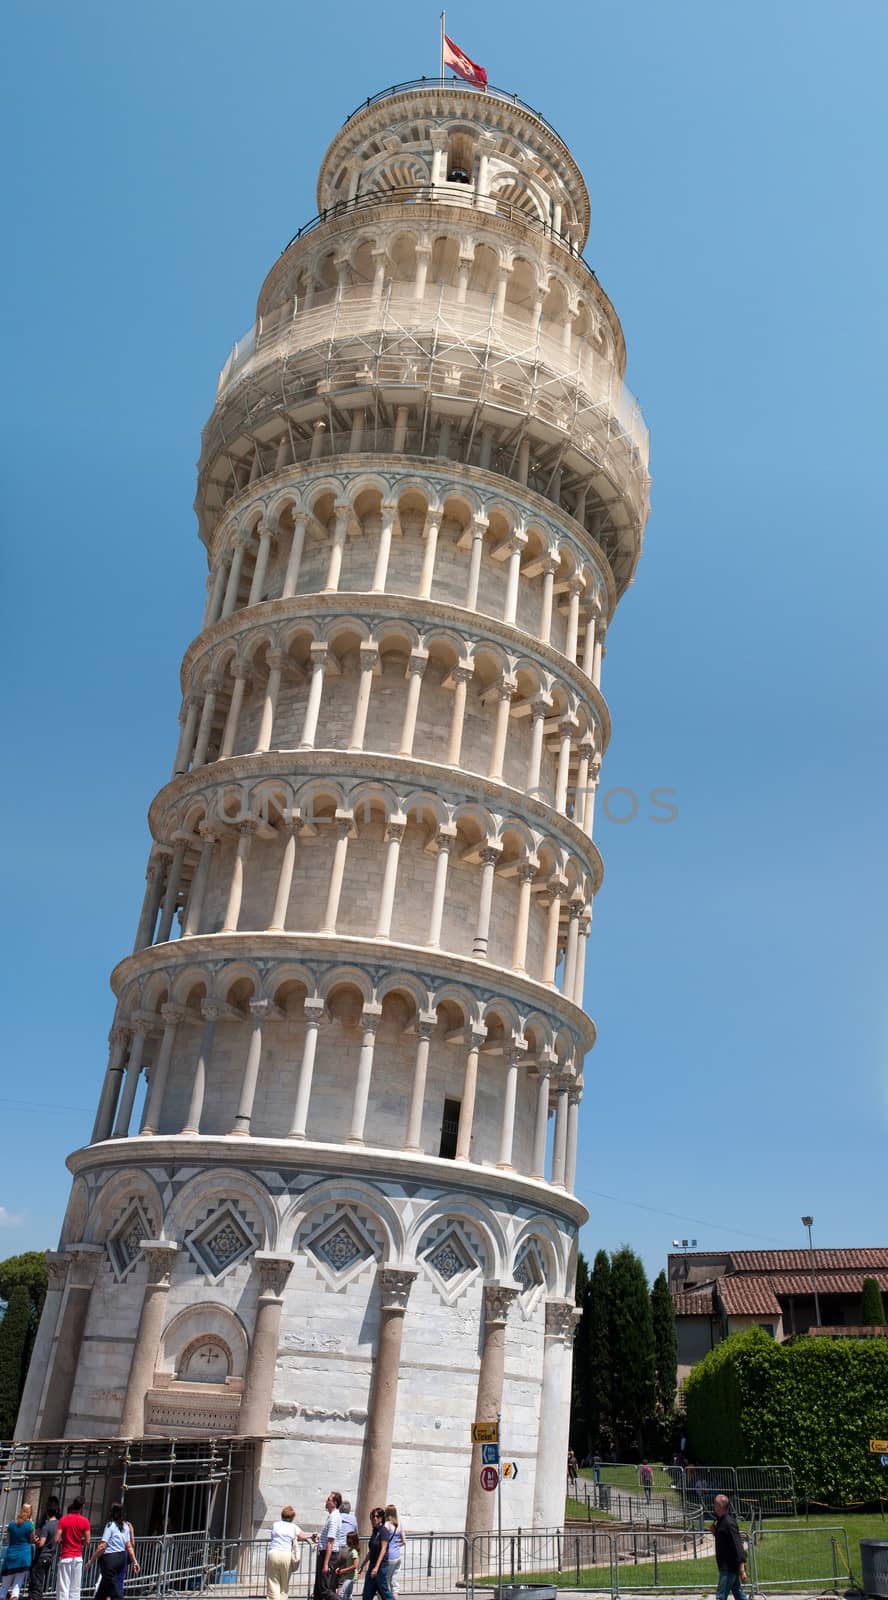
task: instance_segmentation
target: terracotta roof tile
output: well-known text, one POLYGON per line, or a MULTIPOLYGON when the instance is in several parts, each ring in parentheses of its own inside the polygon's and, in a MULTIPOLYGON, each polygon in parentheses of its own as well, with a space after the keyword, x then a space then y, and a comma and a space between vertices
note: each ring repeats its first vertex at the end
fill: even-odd
POLYGON ((713 1312, 713 1298, 711 1289, 704 1291, 673 1291, 672 1295, 674 1311, 676 1316, 711 1316, 713 1312))
POLYGON ((737 1276, 727 1275, 718 1280, 716 1291, 727 1315, 767 1315, 776 1317, 782 1313, 772 1285, 772 1280, 767 1277, 737 1276))
MULTIPOLYGON (((806 1248, 787 1250, 761 1251, 731 1251, 729 1273, 759 1273, 810 1271, 810 1253, 806 1248)), ((869 1273, 874 1269, 888 1269, 888 1248, 875 1247, 871 1248, 814 1249, 815 1270, 862 1271, 869 1273)))

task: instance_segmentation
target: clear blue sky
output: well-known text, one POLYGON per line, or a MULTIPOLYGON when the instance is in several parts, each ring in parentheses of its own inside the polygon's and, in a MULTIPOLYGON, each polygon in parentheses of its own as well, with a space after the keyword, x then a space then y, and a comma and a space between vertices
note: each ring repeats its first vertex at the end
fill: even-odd
MULTIPOLYGON (((586 993, 601 1039, 587 1066, 579 1188, 592 1213, 584 1248, 633 1243, 655 1273, 673 1236, 697 1237, 701 1248, 802 1243, 801 1213, 813 1211, 820 1245, 883 1243, 888 1038, 885 917, 886 665, 884 78, 888 16, 884 3, 605 1, 545 8, 500 1, 448 11, 449 31, 500 85, 540 107, 568 141, 588 179, 593 219, 587 254, 624 320, 630 372, 653 434, 653 509, 639 575, 610 632, 605 684, 616 726, 604 785, 676 789, 678 821, 599 825, 607 878, 596 911, 586 993)), ((252 321, 258 285, 284 242, 315 212, 314 176, 327 141, 358 101, 394 82, 437 70, 437 7, 410 3, 265 4, 16 0, 5 8, 1 117, 7 161, 3 370, 6 782, 3 788, 5 1040, 0 1252, 54 1244, 69 1188, 63 1156, 88 1136, 106 1058, 111 966, 132 946, 148 845, 145 809, 169 771, 177 730, 179 657, 200 623, 205 568, 191 507, 200 434, 229 345, 252 321)))

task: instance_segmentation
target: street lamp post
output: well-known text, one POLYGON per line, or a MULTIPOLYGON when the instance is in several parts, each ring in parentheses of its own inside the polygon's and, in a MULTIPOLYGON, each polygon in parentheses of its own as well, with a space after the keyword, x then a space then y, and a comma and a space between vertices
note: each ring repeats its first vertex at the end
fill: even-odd
POLYGON ((811 1277, 814 1301, 815 1317, 815 1326, 821 1327, 821 1318, 815 1266, 815 1261, 812 1238, 813 1216, 803 1216, 801 1220, 803 1225, 807 1228, 811 1277))
POLYGON ((696 1248, 697 1240, 693 1239, 689 1240, 685 1238, 681 1240, 675 1239, 672 1241, 674 1249, 679 1249, 683 1252, 684 1266, 684 1281, 686 1282, 689 1274, 688 1251, 696 1248))

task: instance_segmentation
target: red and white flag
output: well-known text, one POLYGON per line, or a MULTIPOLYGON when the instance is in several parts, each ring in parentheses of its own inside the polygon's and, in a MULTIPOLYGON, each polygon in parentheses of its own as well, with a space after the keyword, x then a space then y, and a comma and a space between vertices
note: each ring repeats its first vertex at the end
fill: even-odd
POLYGON ((482 89, 487 89, 488 77, 486 69, 473 61, 445 34, 443 40, 443 64, 451 68, 458 76, 482 89))

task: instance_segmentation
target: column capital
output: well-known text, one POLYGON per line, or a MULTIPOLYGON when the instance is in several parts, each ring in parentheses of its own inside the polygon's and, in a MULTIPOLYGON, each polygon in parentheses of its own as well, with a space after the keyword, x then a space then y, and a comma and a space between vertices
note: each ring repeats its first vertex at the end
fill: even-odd
POLYGON ((435 843, 439 852, 442 850, 449 850, 455 842, 457 837, 457 830, 455 825, 451 823, 441 824, 436 830, 435 835, 435 843))
POLYGON ((415 1026, 417 1035, 421 1039, 430 1039, 437 1027, 438 1019, 436 1012, 419 1012, 415 1026))
POLYGON ((234 825, 238 833, 245 839, 251 839, 256 832, 259 826, 258 818, 248 816, 237 821, 234 825))
POLYGON ((303 822, 301 810, 297 807, 288 810, 282 815, 277 831, 285 837, 291 833, 298 833, 302 826, 303 822))
POLYGON ((140 1248, 146 1257, 148 1268, 148 1285, 169 1287, 169 1279, 179 1247, 175 1242, 165 1239, 140 1240, 140 1248))
POLYGON ((407 677, 415 675, 421 677, 423 676, 428 665, 428 654, 424 652, 417 652, 415 651, 410 654, 405 675, 407 677))
POLYGON ((551 712, 553 704, 552 697, 545 694, 538 694, 531 702, 531 716, 534 721, 542 720, 551 712))
POLYGON ((281 1017, 283 1013, 279 1007, 270 999, 257 999, 249 1002, 249 1010, 254 1022, 261 1024, 268 1020, 281 1017))
POLYGON ((501 843, 487 843, 479 852, 479 861, 485 866, 497 863, 502 855, 503 847, 501 843))
POLYGON ((325 1002, 320 998, 307 998, 304 1003, 304 1018, 307 1026, 319 1026, 324 1019, 326 1014, 325 1002))
POLYGON ((200 1013, 205 1022, 214 1024, 218 1022, 231 1020, 239 1014, 233 1008, 223 1002, 205 999, 200 1002, 200 1013))
POLYGON ((69 1280, 72 1287, 92 1288, 104 1254, 102 1246, 80 1242, 67 1247, 65 1253, 69 1262, 69 1280))
POLYGON ((406 830, 407 818, 403 813, 398 812, 393 814, 386 824, 384 837, 386 842, 397 840, 400 844, 406 830))
POLYGON ((540 861, 535 857, 528 857, 519 864, 517 868, 517 876, 520 882, 532 882, 536 877, 540 869, 540 861))
POLYGON ((436 128, 431 131, 430 137, 433 150, 446 152, 449 148, 449 132, 445 129, 436 128))
POLYGON ((568 580, 567 585, 567 591, 572 596, 580 595, 585 591, 586 585, 586 581, 581 571, 575 571, 568 580))
POLYGON ((112 1048, 119 1047, 124 1047, 129 1039, 132 1031, 130 1027, 121 1023, 115 1023, 109 1032, 108 1039, 109 1044, 112 1048))
POLYGON ((476 513, 472 516, 470 524, 474 538, 482 538, 489 525, 489 521, 487 517, 480 513, 476 513))
POLYGON ((466 1031, 466 1040, 470 1049, 475 1049, 480 1050, 487 1039, 487 1027, 482 1028, 473 1026, 466 1031))
POLYGON ((256 526, 254 530, 259 539, 266 538, 272 541, 276 536, 276 530, 266 523, 261 520, 256 526))
POLYGON ((359 652, 359 658, 360 666, 362 671, 375 670, 379 663, 379 650, 377 645, 361 645, 359 652))
POLYGON ((575 733, 579 727, 579 720, 574 712, 570 711, 559 719, 558 726, 558 730, 562 737, 575 733))
POLYGON ((518 688, 517 679, 510 675, 506 674, 501 674, 496 683, 496 691, 499 699, 511 701, 517 693, 518 688))
POLYGON ((329 647, 327 642, 322 641, 318 642, 313 642, 309 647, 309 653, 312 663, 316 666, 325 664, 329 651, 329 647))
POLYGON ((572 1105, 579 1105, 582 1099, 582 1095, 583 1091, 581 1083, 575 1083, 569 1090, 569 1103, 572 1105))
POLYGON ((371 1003, 362 1008, 360 1020, 360 1027, 364 1033, 375 1033, 382 1019, 382 1011, 379 1005, 371 1003))
POLYGON ((131 1022, 136 1025, 136 1030, 148 1035, 159 1027, 160 1019, 157 1012, 141 1008, 134 1011, 131 1015, 131 1022))
POLYGON ((259 1277, 259 1292, 261 1296, 281 1299, 294 1264, 294 1255, 264 1251, 255 1251, 253 1258, 259 1277))
POLYGON ((243 551, 251 544, 253 535, 251 530, 240 529, 235 532, 231 541, 233 549, 243 551))
POLYGON ((267 662, 270 670, 279 670, 283 668, 286 660, 286 653, 283 649, 275 648, 267 652, 267 662))
POLYGON ((518 1288, 497 1284, 485 1284, 483 1294, 483 1309, 485 1326, 504 1325, 507 1321, 509 1309, 518 1296, 519 1292, 518 1288))
POLYGON ((168 1026, 177 1024, 183 1021, 187 1014, 186 1007, 182 1004, 167 1002, 160 1007, 160 1015, 165 1025, 168 1026))
POLYGON ((380 1268, 377 1277, 380 1290, 382 1312, 402 1312, 406 1310, 411 1289, 418 1275, 418 1270, 408 1269, 380 1268))
MULTIPOLYGON (((415 255, 430 260, 433 253, 433 246, 430 240, 425 237, 421 237, 415 244, 415 255)), ((434 133, 432 136, 434 149, 434 133)))
POLYGON ((47 1287, 48 1292, 63 1290, 70 1264, 67 1252, 47 1250, 45 1254, 48 1280, 47 1287))
POLYGON ((458 663, 452 670, 449 676, 456 683, 462 682, 467 683, 474 677, 475 670, 474 663, 458 663))
POLYGON ((573 1301, 562 1299, 547 1299, 545 1306, 545 1338, 558 1340, 567 1346, 572 1345, 577 1326, 582 1316, 582 1312, 573 1301))
POLYGON ((204 843, 211 846, 218 842, 221 836, 221 832, 218 826, 210 822, 204 821, 199 824, 197 831, 204 843))

